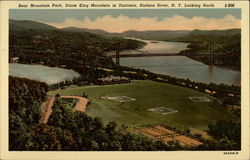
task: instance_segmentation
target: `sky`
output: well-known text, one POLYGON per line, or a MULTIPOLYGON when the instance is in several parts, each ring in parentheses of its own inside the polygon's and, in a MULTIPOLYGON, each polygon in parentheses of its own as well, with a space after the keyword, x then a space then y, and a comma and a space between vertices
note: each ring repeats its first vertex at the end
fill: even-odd
POLYGON ((9 15, 10 19, 21 20, 30 20, 42 22, 59 28, 68 27, 74 27, 94 29, 101 29, 110 32, 122 32, 128 30, 136 30, 140 31, 147 30, 189 30, 200 29, 204 30, 221 29, 240 28, 241 26, 240 22, 241 18, 241 9, 115 9, 75 9, 73 10, 69 9, 65 10, 47 9, 11 9, 9 15))

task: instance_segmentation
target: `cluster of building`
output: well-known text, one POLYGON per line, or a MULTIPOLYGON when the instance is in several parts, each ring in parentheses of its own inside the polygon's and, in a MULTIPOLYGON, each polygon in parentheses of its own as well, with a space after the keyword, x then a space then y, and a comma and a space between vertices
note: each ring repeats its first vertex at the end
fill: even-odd
POLYGON ((104 78, 98 78, 98 81, 97 79, 96 84, 100 85, 111 84, 118 84, 125 83, 129 83, 131 82, 130 78, 125 77, 115 76, 112 75, 104 78))

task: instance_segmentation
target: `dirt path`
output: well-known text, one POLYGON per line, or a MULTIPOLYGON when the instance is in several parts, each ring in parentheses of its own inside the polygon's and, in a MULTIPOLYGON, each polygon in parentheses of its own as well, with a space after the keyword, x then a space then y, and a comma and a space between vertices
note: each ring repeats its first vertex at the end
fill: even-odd
MULTIPOLYGON (((55 97, 49 97, 47 101, 42 104, 42 115, 40 121, 40 123, 42 123, 46 124, 48 121, 49 117, 53 111, 52 108, 53 104, 54 106, 55 97)), ((86 112, 86 106, 89 100, 85 98, 78 96, 62 96, 59 98, 74 98, 79 100, 77 104, 75 105, 74 110, 85 112, 86 112)))
POLYGON ((44 110, 43 114, 40 120, 40 123, 42 123, 46 124, 48 121, 49 117, 52 112, 52 107, 54 103, 55 99, 54 97, 49 97, 47 101, 47 102, 44 103, 42 107, 44 110))
POLYGON ((86 112, 86 106, 89 100, 86 98, 78 96, 62 96, 59 98, 74 98, 79 100, 75 107, 74 106, 74 110, 85 112, 86 112))

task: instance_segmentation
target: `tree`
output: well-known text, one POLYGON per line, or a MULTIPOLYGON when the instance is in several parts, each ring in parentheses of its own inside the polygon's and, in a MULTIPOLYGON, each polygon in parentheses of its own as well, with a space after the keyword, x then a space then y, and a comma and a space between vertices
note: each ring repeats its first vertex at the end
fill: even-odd
POLYGON ((207 133, 213 137, 216 140, 220 143, 226 143, 226 145, 224 145, 224 149, 240 149, 241 143, 241 127, 240 123, 236 123, 224 121, 219 121, 215 123, 217 124, 211 125, 213 124, 208 125, 209 130, 208 131, 207 133))

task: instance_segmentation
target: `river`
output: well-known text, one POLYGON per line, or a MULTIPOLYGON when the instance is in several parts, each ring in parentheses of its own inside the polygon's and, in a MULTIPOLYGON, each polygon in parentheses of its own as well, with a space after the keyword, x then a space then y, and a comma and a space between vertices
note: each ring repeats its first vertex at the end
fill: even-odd
MULTIPOLYGON (((120 58, 120 65, 143 69, 153 72, 172 76, 182 78, 188 78, 193 81, 209 83, 212 82, 218 84, 222 83, 230 85, 240 85, 241 81, 241 72, 229 67, 211 66, 184 56, 157 56, 155 57, 134 57, 120 58)), ((147 43, 144 47, 140 49, 140 51, 150 53, 177 53, 182 50, 186 49, 188 43, 172 42, 157 41, 153 41, 141 40, 147 43)), ((131 54, 140 53, 137 51, 127 50, 120 53, 123 54, 131 54)))

